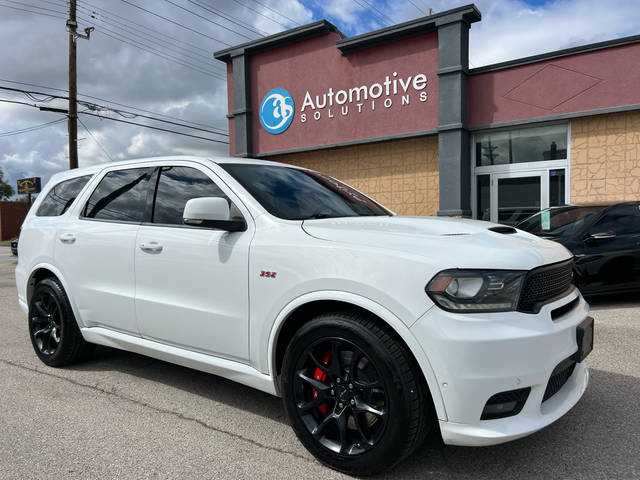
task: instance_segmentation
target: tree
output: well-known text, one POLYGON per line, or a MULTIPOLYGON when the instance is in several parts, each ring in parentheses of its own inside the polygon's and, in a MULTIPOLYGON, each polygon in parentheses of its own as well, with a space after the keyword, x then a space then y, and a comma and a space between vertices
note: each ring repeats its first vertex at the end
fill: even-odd
POLYGON ((4 172, 0 166, 0 200, 8 200, 14 194, 14 190, 12 186, 4 179, 4 172))

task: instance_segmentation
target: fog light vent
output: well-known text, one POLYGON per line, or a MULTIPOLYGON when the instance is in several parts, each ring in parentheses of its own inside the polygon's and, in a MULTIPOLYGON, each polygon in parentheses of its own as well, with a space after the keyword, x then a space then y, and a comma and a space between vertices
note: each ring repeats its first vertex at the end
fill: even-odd
POLYGON ((481 420, 497 419, 516 415, 521 411, 526 401, 531 390, 531 386, 520 389, 502 392, 496 394, 489 398, 484 408, 481 416, 481 420))

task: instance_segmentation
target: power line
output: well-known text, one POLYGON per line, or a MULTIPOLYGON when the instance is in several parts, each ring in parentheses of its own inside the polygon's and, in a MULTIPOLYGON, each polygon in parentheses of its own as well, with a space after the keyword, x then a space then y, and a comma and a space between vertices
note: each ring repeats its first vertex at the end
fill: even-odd
MULTIPOLYGON (((106 102, 110 104, 132 109, 170 119, 175 120, 213 129, 219 129, 216 127, 202 123, 194 122, 177 117, 167 115, 152 111, 139 108, 125 104, 120 103, 89 95, 79 93, 80 96, 106 102)), ((67 93, 67 90, 58 88, 23 82, 19 82, 1 78, 0 81, 8 83, 52 90, 67 93)), ((7 87, 1 88, 3 89, 7 89, 7 87)))
MULTIPOLYGON (((212 58, 201 54, 180 46, 175 46, 165 39, 159 38, 153 35, 139 30, 135 30, 121 23, 109 20, 111 19, 99 17, 94 11, 90 16, 99 23, 109 25, 133 35, 143 41, 149 42, 153 44, 199 62, 206 62, 208 66, 215 69, 219 67, 219 64, 214 64, 212 58)), ((79 14, 83 16, 88 14, 79 14)))
POLYGON ((358 0, 363 2, 367 6, 369 10, 375 13, 382 19, 390 24, 394 23, 394 21, 388 16, 380 10, 374 4, 375 0, 372 0, 372 3, 366 0, 358 0))
POLYGON ((66 121, 66 118, 61 118, 56 120, 33 126, 11 131, 5 132, 0 133, 0 137, 4 137, 9 136, 16 135, 24 133, 29 133, 41 129, 66 121))
POLYGON ((227 79, 220 74, 205 69, 173 55, 161 51, 153 47, 143 43, 137 40, 102 26, 96 32, 139 49, 155 55, 166 60, 168 60, 195 71, 212 77, 225 82, 227 79))
POLYGON ((21 8, 15 7, 8 5, 0 4, 0 7, 8 8, 25 12, 33 13, 34 14, 46 16, 60 19, 64 19, 66 17, 54 15, 41 12, 34 11, 21 8))
POLYGON ((83 3, 98 10, 98 11, 83 7, 79 7, 92 14, 101 14, 119 19, 122 21, 153 32, 162 35, 162 38, 166 38, 176 42, 181 43, 210 54, 210 50, 168 35, 164 32, 156 30, 137 22, 135 22, 122 16, 109 11, 102 7, 98 7, 88 2, 84 1, 81 3, 83 3))
POLYGON ((232 23, 242 27, 256 34, 261 35, 268 35, 268 33, 258 29, 251 26, 246 22, 242 20, 227 14, 211 6, 203 5, 193 0, 187 0, 188 2, 201 8, 209 12, 219 16, 223 18, 232 23))
POLYGON ((168 18, 158 14, 145 8, 135 4, 127 0, 120 0, 123 2, 138 9, 162 19, 178 26, 182 28, 215 41, 223 44, 230 47, 232 45, 226 42, 201 32, 192 28, 188 27, 168 18))
POLYGON ((232 29, 225 26, 206 17, 184 7, 170 0, 164 0, 168 3, 176 7, 208 22, 218 26, 230 32, 240 36, 248 40, 254 40, 252 38, 232 29))
POLYGON ((227 141, 219 140, 190 134, 182 132, 179 132, 154 126, 146 125, 121 119, 111 117, 107 117, 92 113, 86 112, 79 112, 82 114, 115 121, 129 124, 157 130, 176 134, 194 138, 199 139, 206 140, 218 143, 226 144, 230 143, 227 141))
MULTIPOLYGON (((79 112, 82 114, 123 123, 129 124, 160 131, 176 134, 193 138, 205 140, 217 143, 227 144, 230 142, 226 141, 199 136, 177 131, 138 123, 127 120, 103 116, 97 114, 86 112, 79 112)), ((22 102, 3 99, 0 99, 0 102, 4 102, 24 105, 39 108, 38 104, 31 104, 26 102, 22 102)))
POLYGON ((273 22, 276 23, 284 28, 288 28, 287 25, 286 25, 271 17, 264 15, 263 13, 256 9, 250 6, 240 2, 239 0, 232 0, 236 3, 244 7, 273 22))
POLYGON ((207 66, 224 75, 226 73, 219 62, 214 63, 210 50, 198 47, 165 34, 157 35, 143 31, 157 32, 156 30, 150 29, 134 22, 128 22, 138 26, 130 26, 116 19, 112 19, 108 13, 101 11, 100 12, 80 6, 83 11, 89 12, 84 14, 101 23, 103 23, 128 32, 135 36, 139 37, 143 40, 149 42, 190 58, 199 62, 205 61, 207 66), (179 44, 191 46, 194 48, 188 48, 179 44), (206 56, 196 50, 208 53, 206 56))
POLYGON ((297 25, 300 25, 297 21, 287 16, 267 5, 258 0, 251 0, 255 3, 262 6, 288 20, 297 25))
POLYGON ((23 6, 24 7, 35 8, 44 11, 46 11, 59 14, 66 15, 66 12, 61 12, 57 10, 53 10, 48 8, 30 4, 25 3, 13 0, 3 0, 6 2, 23 6))
POLYGON ((421 15, 423 15, 426 13, 422 11, 412 0, 408 0, 408 2, 412 5, 419 11, 421 15))
POLYGON ((97 111, 111 111, 125 117, 126 113, 134 116, 125 118, 133 118, 137 117, 149 119, 190 129, 202 131, 219 135, 224 136, 228 136, 228 134, 204 129, 202 128, 193 127, 181 123, 163 120, 149 116, 114 109, 110 108, 106 108, 103 106, 87 102, 79 101, 80 104, 92 110, 97 111))
MULTIPOLYGON (((93 111, 109 111, 127 118, 132 118, 139 117, 173 125, 223 136, 228 136, 228 134, 206 129, 195 127, 181 123, 166 120, 123 110, 111 108, 106 106, 80 100, 78 103, 93 111), (131 115, 130 117, 126 117, 126 115, 131 115)), ((34 95, 45 95, 45 93, 0 86, 0 90, 22 93, 32 100, 42 102, 34 98, 34 95)), ((59 95, 48 95, 47 102, 53 99, 68 100, 68 97, 59 95)))
POLYGON ((78 117, 79 122, 91 137, 98 146, 105 154, 111 161, 114 161, 107 151, 96 138, 80 118, 78 117))

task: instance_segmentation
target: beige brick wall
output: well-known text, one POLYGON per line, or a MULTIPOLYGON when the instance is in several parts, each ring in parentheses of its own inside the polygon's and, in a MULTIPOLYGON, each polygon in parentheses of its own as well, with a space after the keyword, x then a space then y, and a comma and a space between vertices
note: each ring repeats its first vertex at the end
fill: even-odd
POLYGON ((270 157, 269 159, 301 166, 325 173, 347 183, 370 196, 400 215, 435 215, 438 209, 439 188, 438 163, 438 146, 437 135, 329 149, 270 157))
POLYGON ((576 204, 588 202, 634 200, 640 199, 640 111, 631 111, 618 113, 580 118, 571 121, 571 202, 576 204))

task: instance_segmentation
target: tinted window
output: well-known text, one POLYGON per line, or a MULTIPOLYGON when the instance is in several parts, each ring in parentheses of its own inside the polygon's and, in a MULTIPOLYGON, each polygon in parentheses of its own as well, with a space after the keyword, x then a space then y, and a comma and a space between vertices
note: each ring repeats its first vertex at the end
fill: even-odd
POLYGON ((86 175, 61 182, 55 185, 49 192, 39 207, 36 213, 37 216, 58 216, 64 214, 72 204, 80 192, 86 184, 92 175, 86 175))
POLYGON ((528 218, 515 227, 537 235, 552 236, 569 236, 580 231, 591 216, 601 211, 605 206, 594 206, 584 207, 569 206, 544 210, 528 218))
POLYGON ((356 190, 328 176, 315 172, 267 165, 235 164, 223 164, 222 167, 228 172, 270 213, 280 218, 294 220, 337 217, 390 215, 389 212, 356 190))
POLYGON ((567 159, 567 125, 545 126, 483 133, 475 135, 476 166, 498 165, 563 159, 567 159))
POLYGON ((617 235, 640 234, 640 209, 638 205, 626 205, 628 206, 617 207, 613 211, 609 212, 591 228, 591 233, 613 232, 617 235))
POLYGON ((154 169, 150 168, 136 168, 109 172, 102 180, 89 199, 85 208, 85 217, 90 218, 134 222, 142 221, 146 207, 146 201, 148 182, 154 169))
POLYGON ((206 175, 197 169, 188 167, 163 167, 159 177, 152 220, 153 223, 183 225, 183 212, 187 201, 193 198, 208 197, 226 197, 216 184, 206 175))

